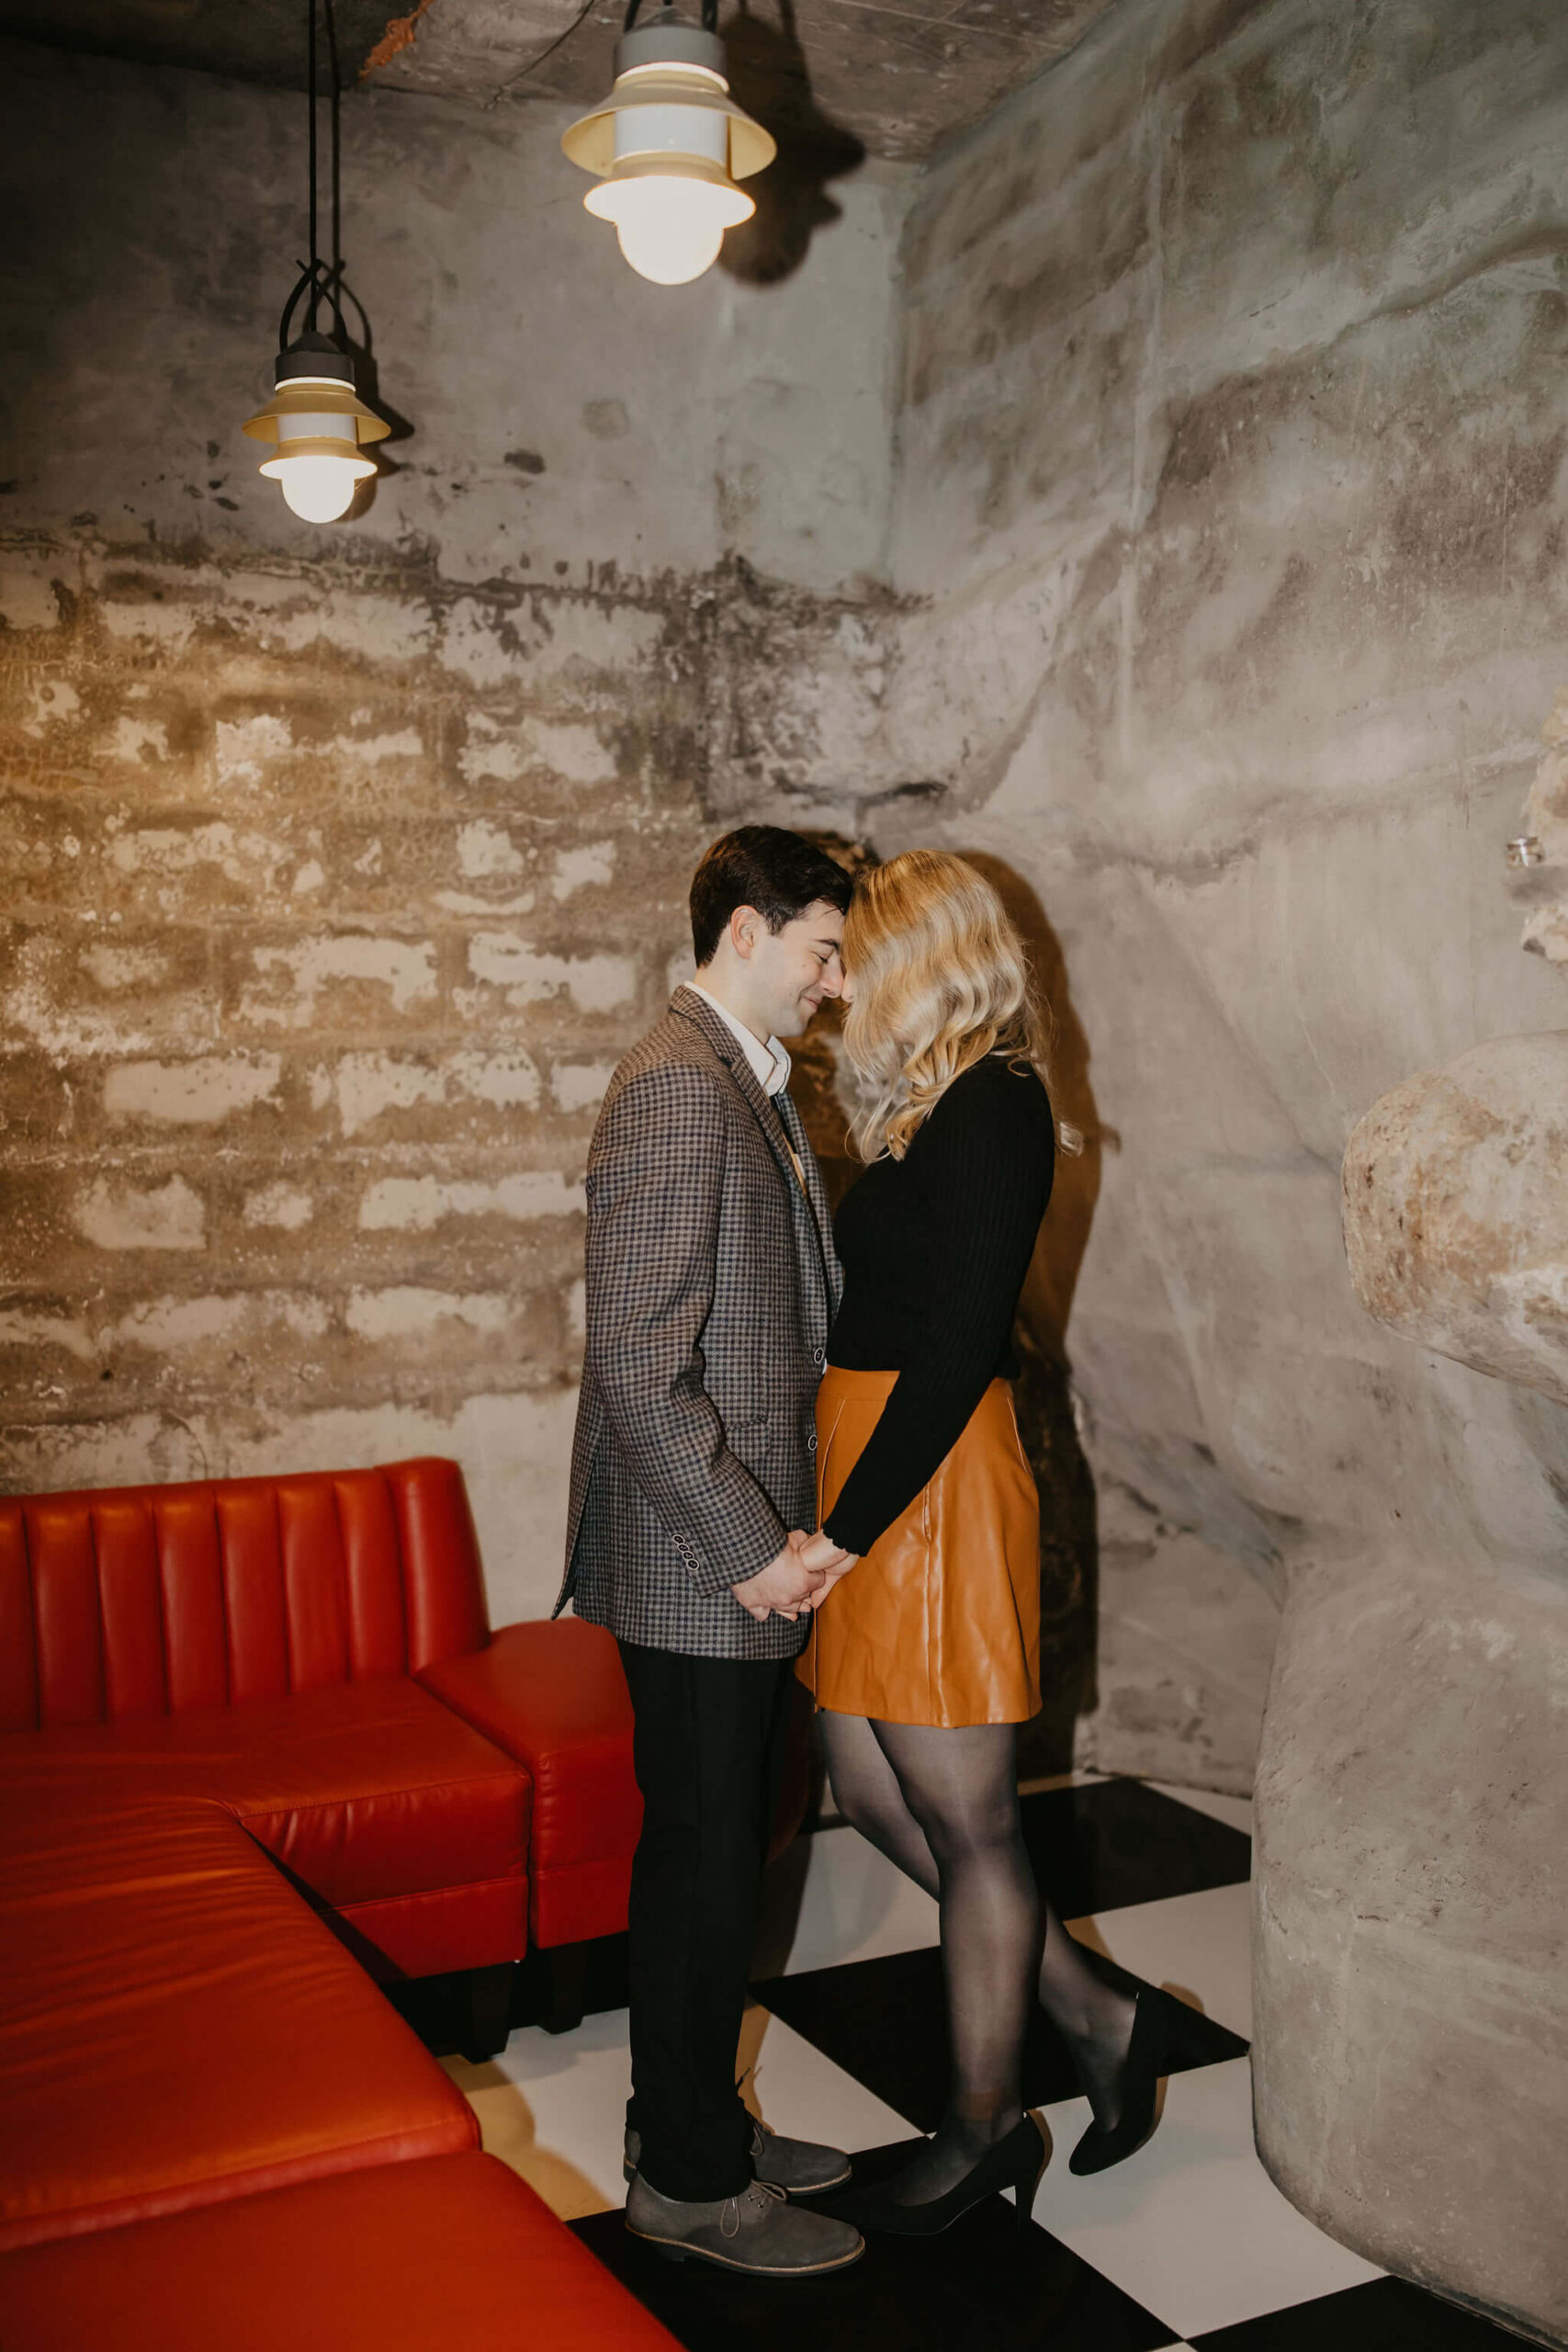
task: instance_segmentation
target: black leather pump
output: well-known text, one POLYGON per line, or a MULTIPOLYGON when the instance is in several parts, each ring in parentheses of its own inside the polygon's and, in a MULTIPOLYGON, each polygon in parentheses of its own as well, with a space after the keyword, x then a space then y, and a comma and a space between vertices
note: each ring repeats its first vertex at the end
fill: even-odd
POLYGON ((1018 2125, 1001 2141, 993 2145, 969 2173, 943 2196, 919 2203, 902 2203, 880 2194, 874 2187, 835 2201, 833 2210, 863 2229, 906 2236, 939 2234, 983 2199, 1011 2187, 1020 2227, 1029 2224, 1034 2194, 1048 2160, 1048 2144, 1031 2114, 1026 2111, 1018 2125))
POLYGON ((1198 2044, 1192 2023, 1198 2013, 1162 1990, 1146 1984, 1137 1994, 1131 2039, 1119 2075, 1118 2121, 1109 2129, 1092 2121, 1070 2154, 1069 2171, 1079 2177, 1102 2171, 1126 2159, 1145 2143, 1155 2130, 1157 2084, 1181 2054, 1192 2052, 1198 2044))

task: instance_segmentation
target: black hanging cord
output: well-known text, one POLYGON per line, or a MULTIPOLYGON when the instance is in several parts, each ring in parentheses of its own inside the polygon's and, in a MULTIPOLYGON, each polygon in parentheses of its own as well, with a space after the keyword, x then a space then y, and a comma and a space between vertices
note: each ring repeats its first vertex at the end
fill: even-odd
POLYGON ((309 260, 299 264, 300 274, 283 310, 277 344, 281 353, 289 349, 292 316, 302 299, 308 298, 304 333, 317 334, 320 310, 324 302, 331 311, 333 339, 341 343, 344 334, 339 292, 341 272, 340 111, 341 92, 333 0, 322 0, 330 78, 331 267, 323 264, 319 250, 317 12, 319 0, 306 0, 307 85, 309 116, 308 137, 308 201, 309 260))
POLYGON ((312 330, 315 326, 319 295, 315 288, 320 267, 318 242, 317 144, 316 0, 306 0, 309 102, 309 267, 312 287, 309 322, 312 330))
MULTIPOLYGON (((701 0, 701 22, 703 29, 709 32, 717 32, 717 0, 701 0)), ((629 33, 636 25, 641 0, 628 0, 623 30, 629 33)), ((669 9, 671 0, 664 0, 664 8, 669 9)))
MULTIPOLYGON (((340 137, 341 87, 333 0, 322 0, 323 28, 326 40, 330 78, 331 172, 332 217, 331 227, 333 268, 330 280, 335 290, 342 277, 340 137)), ((342 324, 334 296, 334 312, 342 324)))

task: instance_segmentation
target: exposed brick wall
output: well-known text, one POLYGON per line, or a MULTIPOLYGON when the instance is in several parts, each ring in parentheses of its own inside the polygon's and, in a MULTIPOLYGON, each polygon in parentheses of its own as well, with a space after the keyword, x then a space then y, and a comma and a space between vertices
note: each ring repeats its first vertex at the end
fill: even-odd
MULTIPOLYGON (((691 963, 684 899, 694 859, 718 829, 755 814, 830 823, 848 779, 820 699, 873 725, 880 605, 780 589, 739 570, 592 587, 453 583, 431 557, 389 558, 355 542, 342 561, 108 547, 88 530, 13 534, 0 557, 0 825, 9 884, 0 943, 0 1358, 7 1399, 0 1477, 10 1489, 377 1459, 421 1447, 456 1452, 470 1473, 497 1616, 546 1610, 555 1591, 581 1329, 582 1165, 605 1080, 691 963), (788 696, 780 647, 818 699, 788 696)), ((827 1059, 804 1069, 826 1152, 839 1145, 827 1059)))
POLYGON ((5 734, 16 762, 5 807, 4 1057, 6 1475, 11 1484, 211 1470, 397 1440, 449 1444, 463 1417, 497 1444, 510 1399, 548 1426, 535 1483, 565 1442, 581 1326, 581 1167, 601 1091, 613 1061, 660 1007, 684 942, 684 891, 693 856, 712 830, 700 801, 702 639, 682 594, 451 589, 425 564, 372 570, 119 555, 79 539, 13 549, 0 653, 5 734))

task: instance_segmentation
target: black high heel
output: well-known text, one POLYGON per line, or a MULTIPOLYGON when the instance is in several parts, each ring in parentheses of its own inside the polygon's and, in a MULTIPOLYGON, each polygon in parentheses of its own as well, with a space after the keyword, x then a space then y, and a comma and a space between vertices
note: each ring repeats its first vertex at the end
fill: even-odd
POLYGON ((874 2188, 836 2201, 833 2210, 863 2229, 906 2236, 938 2234, 987 2198, 1010 2187, 1014 2189, 1017 2219, 1021 2228, 1029 2224, 1034 2194, 1049 2159, 1049 2144, 1028 2111, 1003 2140, 990 2147, 974 2168, 942 2197, 918 2203, 902 2203, 878 2194, 874 2188))
POLYGON ((1109 2129, 1092 2121, 1069 2154, 1069 2171, 1079 2177, 1107 2169, 1129 2157, 1149 2139, 1155 2128, 1157 2084, 1179 2056, 1194 2047, 1193 2019, 1197 2013, 1161 1989, 1145 1984, 1137 1994, 1130 2043, 1121 2070, 1118 2121, 1109 2129))

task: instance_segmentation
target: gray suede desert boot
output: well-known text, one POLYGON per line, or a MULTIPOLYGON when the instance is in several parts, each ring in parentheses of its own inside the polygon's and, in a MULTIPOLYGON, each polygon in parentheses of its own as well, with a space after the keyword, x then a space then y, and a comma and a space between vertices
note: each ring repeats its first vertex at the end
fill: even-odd
MULTIPOLYGON (((850 2158, 841 2151, 821 2144, 783 2137, 759 2119, 754 2120, 751 2151, 755 2178, 782 2189, 792 2198, 821 2195, 847 2185, 852 2176, 850 2158)), ((638 2168, 641 2150, 639 2133, 628 2127, 625 2134, 624 2177, 630 2183, 638 2168)))
POLYGON ((632 2183, 626 2207, 626 2230, 671 2260, 697 2259, 747 2274, 781 2278, 815 2276, 849 2266, 863 2252, 863 2240, 853 2225, 791 2205, 780 2188, 756 2180, 738 2196, 713 2202, 681 2202, 662 2197, 638 2175, 632 2183))

